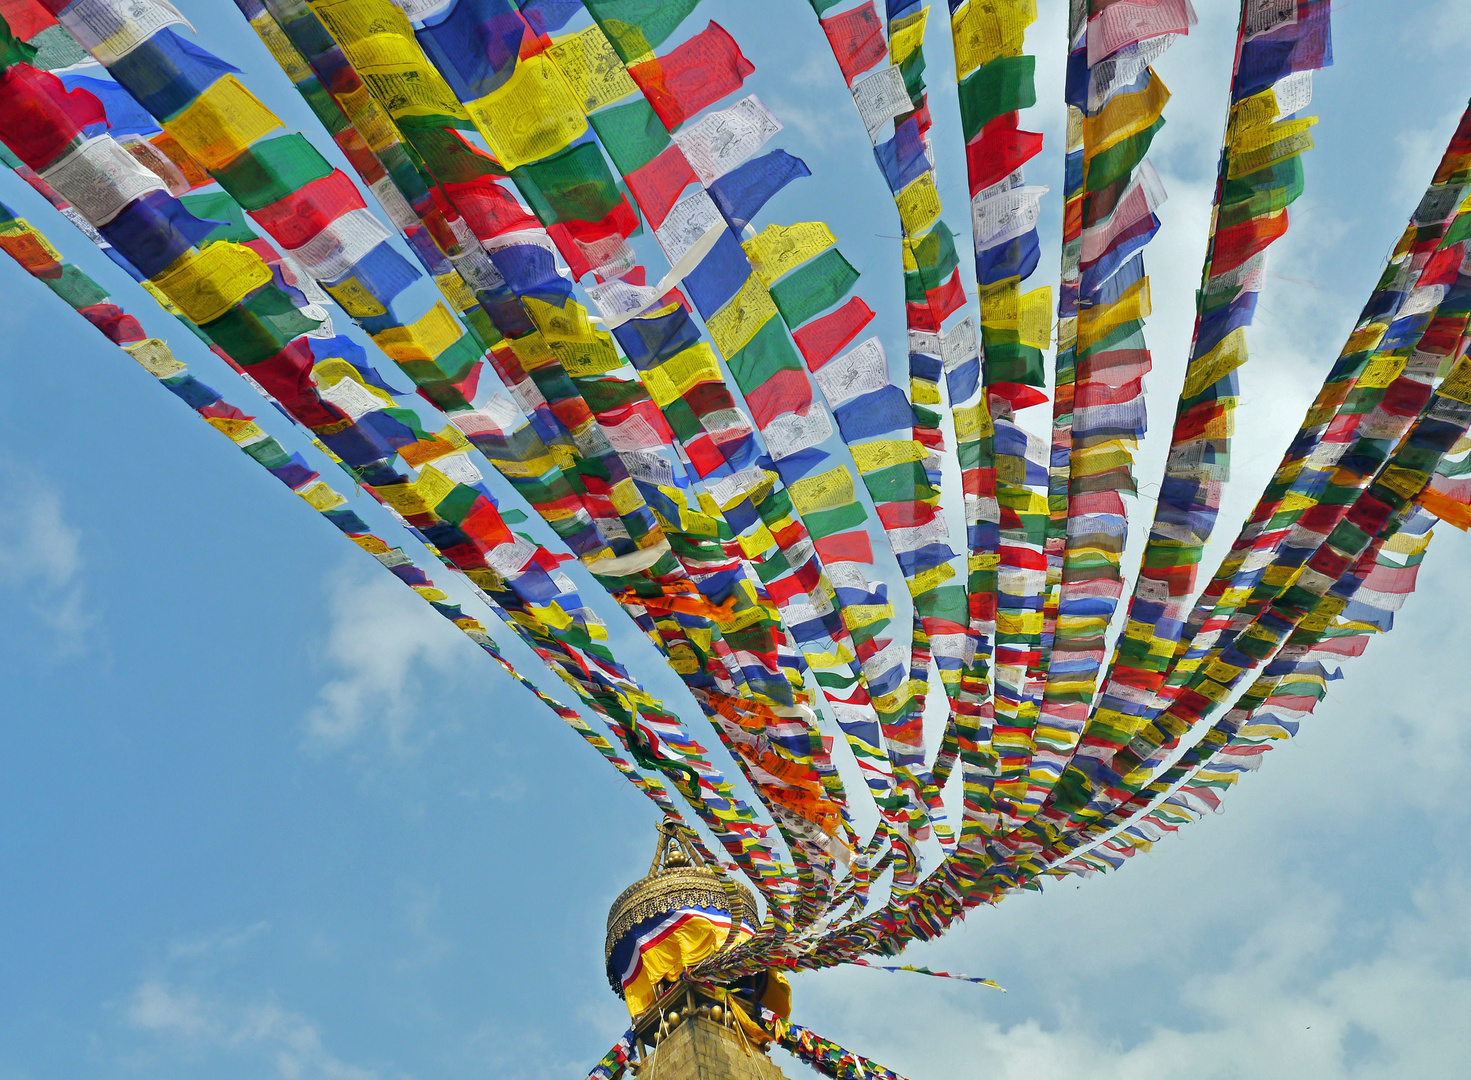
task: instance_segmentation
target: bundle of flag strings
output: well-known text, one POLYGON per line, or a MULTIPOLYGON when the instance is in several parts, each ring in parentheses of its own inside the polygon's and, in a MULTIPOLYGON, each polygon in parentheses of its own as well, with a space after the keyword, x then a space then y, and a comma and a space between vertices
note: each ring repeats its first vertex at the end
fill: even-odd
MULTIPOLYGON (((1054 186, 1028 181, 1043 138, 1022 125, 1038 98, 1026 38, 1035 0, 949 0, 948 12, 970 210, 975 296, 940 196, 930 107, 924 51, 931 6, 915 0, 810 0, 788 14, 815 21, 893 199, 903 280, 904 352, 867 330, 875 314, 828 224, 768 221, 768 200, 812 173, 787 147, 781 120, 744 86, 756 66, 719 23, 685 25, 699 0, 235 0, 322 128, 290 131, 238 68, 194 43, 184 17, 165 0, 0 0, 0 157, 183 326, 173 345, 151 335, 31 223, 4 211, 0 248, 358 547, 452 621, 702 845, 757 886, 766 912, 756 935, 706 962, 702 978, 850 963, 937 936, 968 910, 1052 878, 1111 869, 1207 811, 1321 700, 1341 658, 1359 655, 1411 591, 1435 521, 1471 525, 1471 361, 1466 361, 1471 116, 1462 121, 1325 383, 1220 567, 1202 584, 1197 570, 1216 524, 1265 256, 1304 189, 1313 73, 1331 63, 1328 0, 1243 0, 1194 331, 1139 574, 1130 586, 1121 567, 1151 360, 1144 248, 1159 232, 1164 186, 1147 157, 1171 96, 1151 66, 1195 21, 1188 0, 1072 0, 1066 46, 1064 171, 1054 186), (419 567, 429 563, 534 651, 581 707, 562 706, 510 667, 487 630, 419 567), (689 692, 662 702, 616 654, 602 611, 633 621, 689 692), (250 415, 196 378, 176 353, 211 353, 272 407, 250 415), (1052 186, 1061 189, 1060 288, 1022 288, 1040 262, 1039 215, 1052 186), (294 425, 350 497, 270 433, 294 425), (1033 432, 1019 416, 1051 401, 1051 431, 1033 432), (534 514, 547 544, 512 529, 534 514), (352 172, 328 164, 329 139, 352 172)), ((783 1038, 831 1075, 889 1075, 793 1025, 783 1038)))

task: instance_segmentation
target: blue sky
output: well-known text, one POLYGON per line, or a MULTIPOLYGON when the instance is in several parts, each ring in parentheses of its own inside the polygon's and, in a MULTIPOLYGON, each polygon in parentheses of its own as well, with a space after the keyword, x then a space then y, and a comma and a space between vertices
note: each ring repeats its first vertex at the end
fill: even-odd
MULTIPOLYGON (((477 650, 7 260, 0 277, 0 674, 8 693, 1 726, 0 1079, 151 1076, 349 1080, 580 1077, 627 1023, 601 972, 602 929, 610 900, 648 865, 653 819, 648 803, 477 650)), ((915 1079, 1175 1076, 1316 1079, 1461 1075, 1471 1044, 1471 859, 1466 850, 1471 729, 1459 678, 1471 591, 1465 537, 1442 526, 1399 628, 1351 665, 1304 731, 1227 797, 1227 813, 1190 827, 1116 873, 1008 900, 905 959, 999 979, 1010 993, 856 968, 796 979, 796 1018, 915 1079)), ((1460 62, 1471 45, 1471 16, 1459 4, 1355 0, 1334 13, 1336 65, 1315 78, 1316 146, 1288 237, 1273 247, 1243 383, 1235 475, 1222 518, 1225 543, 1273 467, 1423 188, 1471 88, 1460 62)), ((704 0, 684 32, 721 21, 758 68, 749 84, 788 125, 776 142, 808 161, 814 175, 781 193, 757 223, 827 219, 854 265, 892 356, 903 352, 896 220, 821 35, 803 0, 704 0)), ((1175 96, 1152 155, 1171 195, 1146 258, 1154 284, 1152 422, 1163 427, 1181 382, 1227 80, 1235 4, 1199 4, 1202 24, 1156 66, 1175 96)), ((254 411, 248 390, 17 179, 0 175, 0 198, 31 219, 230 401, 254 411)), ((240 63, 251 85, 288 123, 316 136, 313 119, 228 1, 183 0, 202 44, 240 63)), ((1028 179, 1059 188, 1063 4, 1046 0, 1028 43, 1038 57, 1039 105, 1025 120, 1049 138, 1028 179)), ((934 19, 927 44, 946 220, 965 235, 964 190, 944 19, 934 19)), ((697 713, 646 644, 620 632, 621 653, 691 720, 697 713)), ((503 631, 507 654, 549 691, 554 681, 503 631)), ((1163 451, 1154 437, 1140 454, 1145 496, 1163 451)), ((311 451, 282 421, 262 415, 272 435, 311 451)), ((1056 197, 1042 223, 1045 251, 1059 232, 1056 197)), ((1032 285, 1056 278, 1047 258, 1032 285)))

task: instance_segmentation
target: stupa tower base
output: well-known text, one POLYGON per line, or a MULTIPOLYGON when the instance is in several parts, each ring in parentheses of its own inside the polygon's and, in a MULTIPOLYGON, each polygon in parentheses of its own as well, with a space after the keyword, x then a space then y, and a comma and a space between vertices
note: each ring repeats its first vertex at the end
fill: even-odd
POLYGON ((679 987, 642 1019, 635 1043, 637 1056, 630 1063, 630 1072, 639 1080, 785 1080, 784 1074, 760 1049, 751 1043, 723 1010, 692 987, 679 987))

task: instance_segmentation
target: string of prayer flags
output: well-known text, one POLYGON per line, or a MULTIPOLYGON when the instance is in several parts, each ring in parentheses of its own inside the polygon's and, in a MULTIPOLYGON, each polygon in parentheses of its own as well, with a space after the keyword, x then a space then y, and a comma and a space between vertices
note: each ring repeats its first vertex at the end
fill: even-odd
POLYGON ((889 972, 912 972, 934 977, 968 982, 989 987, 1006 992, 998 983, 990 979, 941 971, 934 971, 925 966, 905 965, 898 966, 874 964, 868 961, 860 959, 852 962, 856 965, 889 972))
MULTIPOLYGON (((254 417, 229 404, 27 222, 0 216, 0 247, 190 407, 479 644, 670 816, 692 813, 765 897, 765 926, 700 969, 702 978, 856 962, 941 934, 968 910, 1053 878, 1115 868, 1200 816, 1298 726, 1414 587, 1434 520, 1471 528, 1471 376, 1468 371, 1471 114, 1464 119, 1320 393, 1227 556, 1197 597, 1196 570, 1220 509, 1242 367, 1271 244, 1286 233, 1313 135, 1312 73, 1333 61, 1327 0, 1243 4, 1196 324, 1152 526, 1123 625, 1114 631, 1151 356, 1142 331, 1153 304, 1142 250, 1159 232, 1164 189, 1148 158, 1170 96, 1152 66, 1194 23, 1188 0, 1075 2, 1068 24, 1060 286, 1028 290, 1048 188, 1025 175, 1043 140, 1020 115, 1036 105, 1035 59, 1024 51, 1036 0, 952 0, 948 5, 979 306, 971 307, 935 164, 923 42, 932 12, 922 0, 809 0, 897 214, 905 333, 902 358, 856 285, 867 278, 826 223, 771 216, 785 188, 814 175, 777 116, 745 86, 756 64, 720 23, 685 25, 698 0, 235 0, 348 165, 340 171, 254 93, 252 76, 192 43, 188 22, 162 0, 0 0, 0 158, 312 440, 314 451, 292 454, 254 417), (506 665, 483 626, 366 522, 307 460, 321 452, 537 652, 607 735, 506 665), (732 762, 723 770, 703 725, 674 714, 622 663, 599 611, 617 608, 662 653, 732 762), (1044 354, 1056 348, 1050 433, 1039 439, 1017 417, 1048 398, 1044 354), (838 769, 838 731, 877 814, 871 830, 838 769), (559 555, 511 528, 534 511, 557 538, 559 555), (947 513, 941 489, 958 475, 962 505, 947 513), (594 601, 571 577, 585 572, 608 597, 594 601)), ((767 1030, 750 1023, 832 1076, 892 1074, 781 1019, 767 1030)), ((623 1075, 634 1047, 625 1037, 592 1074, 623 1075)))
POLYGON ((1127 718, 1140 717, 1139 696, 1159 692, 1184 625, 1200 554, 1213 529, 1229 454, 1232 415, 1238 395, 1236 370, 1247 359, 1242 329, 1250 323, 1262 282, 1262 249, 1286 229, 1286 205, 1302 191, 1300 154, 1311 145, 1310 137, 1279 140, 1272 134, 1279 115, 1276 88, 1281 82, 1285 103, 1294 113, 1309 102, 1311 71, 1330 62, 1326 4, 1305 1, 1293 20, 1258 33, 1256 9, 1243 3, 1231 96, 1231 116, 1218 170, 1214 230, 1207 250, 1205 284, 1199 294, 1196 328, 1184 392, 1178 404, 1165 481, 1129 610, 1128 624, 1079 752, 1105 762, 1136 730, 1127 718), (1261 138, 1282 149, 1279 157, 1257 153, 1261 138), (1280 197, 1257 198, 1257 191, 1280 191, 1280 197))
POLYGON ((1168 93, 1150 65, 1179 33, 1188 33, 1188 23, 1149 35, 1145 52, 1130 34, 1120 35, 1107 12, 1089 17, 1080 9, 1070 32, 1069 114, 1063 248, 1046 549, 1048 573, 1042 638, 1051 646, 1020 820, 1036 815, 1066 768, 1082 737, 1104 657, 1106 635, 1123 588, 1121 557, 1129 523, 1122 495, 1135 493, 1131 454, 1145 430, 1143 378, 1152 366, 1141 326, 1149 311, 1148 283, 1139 251, 1160 228, 1153 211, 1165 200, 1163 185, 1143 154, 1159 124, 1168 93), (1131 140, 1129 153, 1138 163, 1116 160, 1116 148, 1131 140), (1100 166, 1113 177, 1106 186, 1095 179, 1100 166), (1135 74, 1128 82, 1119 77, 1120 66, 1135 74))

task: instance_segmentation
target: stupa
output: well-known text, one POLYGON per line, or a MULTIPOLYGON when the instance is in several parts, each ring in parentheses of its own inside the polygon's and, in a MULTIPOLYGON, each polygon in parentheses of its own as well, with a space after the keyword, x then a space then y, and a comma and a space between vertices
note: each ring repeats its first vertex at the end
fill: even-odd
POLYGON ((769 1017, 785 1017, 790 1001, 785 979, 767 973, 721 985, 699 977, 698 965, 750 936, 760 918, 752 892, 705 859, 674 822, 662 822, 650 871, 617 897, 608 916, 605 957, 610 984, 628 1006, 635 1034, 630 1070, 641 1080, 782 1080, 784 1073, 767 1058, 769 1017))

